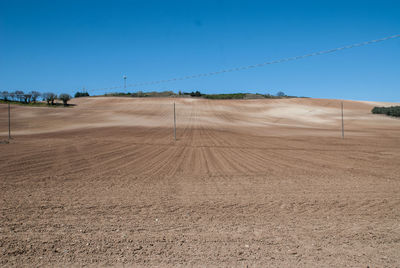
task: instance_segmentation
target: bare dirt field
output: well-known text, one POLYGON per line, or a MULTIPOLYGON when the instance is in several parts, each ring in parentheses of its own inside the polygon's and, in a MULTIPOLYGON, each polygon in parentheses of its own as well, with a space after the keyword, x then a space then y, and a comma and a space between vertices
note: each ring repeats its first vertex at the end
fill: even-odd
MULTIPOLYGON (((99 98, 73 99, 75 106, 67 108, 12 106, 12 120, 13 138, 9 144, 0 143, 0 266, 125 266, 199 267, 400 267, 400 119, 369 113, 376 103, 345 101, 345 140, 341 139, 341 122, 340 101, 315 99, 237 100, 99 98), (173 101, 177 110, 177 142, 173 138, 173 101)), ((0 103, 0 140, 7 140, 7 106, 0 103)))

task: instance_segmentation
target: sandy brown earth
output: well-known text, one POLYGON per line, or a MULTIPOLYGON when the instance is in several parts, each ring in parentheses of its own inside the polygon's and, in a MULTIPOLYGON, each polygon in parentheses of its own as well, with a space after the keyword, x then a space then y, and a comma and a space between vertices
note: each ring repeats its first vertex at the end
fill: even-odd
MULTIPOLYGON (((305 99, 216 101, 188 99, 81 98, 73 100, 76 106, 69 108, 57 108, 12 106, 13 141, 0 144, 0 266, 122 266, 195 267, 400 267, 400 120, 369 113, 376 103, 345 101, 345 139, 341 140, 340 100, 305 99), (173 101, 177 107, 177 142, 173 140, 173 101)), ((0 140, 5 140, 7 135, 6 105, 0 106, 0 140)))

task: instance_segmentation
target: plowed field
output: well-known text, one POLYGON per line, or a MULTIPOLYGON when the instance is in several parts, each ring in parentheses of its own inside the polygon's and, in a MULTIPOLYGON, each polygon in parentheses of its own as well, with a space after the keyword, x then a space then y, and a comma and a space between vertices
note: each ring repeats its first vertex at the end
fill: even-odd
MULTIPOLYGON (((229 267, 345 267, 400 267, 400 120, 381 115, 372 115, 370 110, 379 103, 344 101, 345 140, 341 138, 341 118, 340 101, 316 99, 210 100, 201 99, 111 98, 92 97, 72 100, 76 106, 61 108, 12 106, 12 141, 0 144, 0 266, 90 266, 229 267), (173 139, 173 106, 176 102, 177 140, 173 139)), ((0 141, 7 139, 7 106, 0 103, 0 141)))

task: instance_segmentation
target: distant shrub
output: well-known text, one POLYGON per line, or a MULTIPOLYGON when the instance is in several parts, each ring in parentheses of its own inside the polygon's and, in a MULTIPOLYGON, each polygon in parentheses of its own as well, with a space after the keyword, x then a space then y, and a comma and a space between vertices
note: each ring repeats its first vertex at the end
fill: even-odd
POLYGON ((232 94, 210 94, 204 95, 205 98, 210 99, 243 99, 247 96, 246 95, 245 93, 234 93, 232 94))
POLYGON ((131 96, 131 93, 115 92, 113 93, 107 93, 103 95, 106 96, 119 96, 117 97, 124 96, 131 96))
POLYGON ((89 93, 87 92, 76 92, 74 96, 75 98, 84 97, 88 97, 89 95, 89 93))
POLYGON ((192 92, 189 94, 193 97, 200 97, 203 95, 199 92, 201 91, 195 91, 197 92, 192 92))
POLYGON ((139 91, 135 93, 132 93, 131 96, 134 97, 168 97, 175 96, 178 95, 173 92, 174 91, 169 91, 155 92, 157 91, 147 92, 139 91))
POLYGON ((309 97, 296 96, 286 95, 284 92, 280 91, 275 94, 277 95, 268 94, 268 93, 263 96, 266 98, 276 99, 289 98, 307 98, 309 97))
POLYGON ((272 95, 267 93, 267 94, 264 95, 265 98, 278 98, 276 96, 272 95))
POLYGON ((144 95, 143 91, 137 91, 136 93, 132 93, 132 96, 135 97, 145 97, 145 93, 144 95))
POLYGON ((374 114, 385 114, 389 116, 400 117, 400 106, 393 106, 389 107, 374 107, 371 112, 374 114))
POLYGON ((264 95, 257 93, 253 94, 255 93, 246 93, 245 99, 264 99, 265 97, 264 95))

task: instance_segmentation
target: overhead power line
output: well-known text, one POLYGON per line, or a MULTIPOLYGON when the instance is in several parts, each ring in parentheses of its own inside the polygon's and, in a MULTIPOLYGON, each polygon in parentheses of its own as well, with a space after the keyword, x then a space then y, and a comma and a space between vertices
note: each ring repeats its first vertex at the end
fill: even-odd
MULTIPOLYGON (((176 81, 186 80, 195 78, 204 77, 226 73, 239 71, 261 67, 268 65, 280 63, 297 60, 320 55, 332 53, 337 51, 359 47, 388 40, 393 39, 400 37, 400 33, 396 35, 394 35, 382 38, 354 44, 349 45, 328 50, 321 51, 293 57, 284 58, 277 60, 271 61, 250 65, 233 68, 217 71, 212 72, 202 73, 191 75, 162 80, 143 82, 125 85, 128 87, 134 87, 141 86, 158 84, 176 81)), ((110 90, 124 88, 121 86, 116 86, 105 88, 95 89, 96 91, 105 90, 110 90)))

